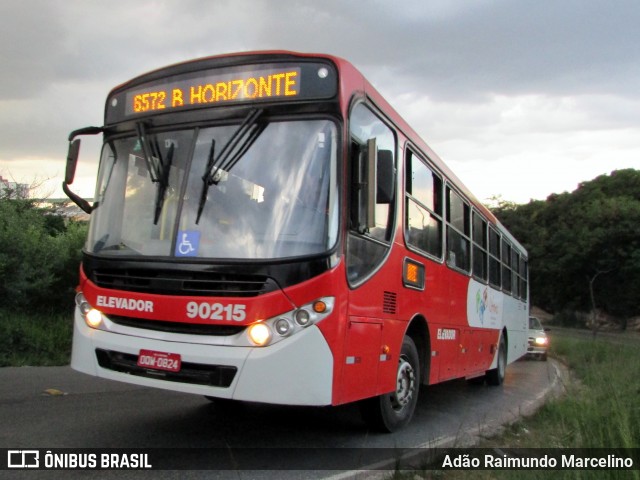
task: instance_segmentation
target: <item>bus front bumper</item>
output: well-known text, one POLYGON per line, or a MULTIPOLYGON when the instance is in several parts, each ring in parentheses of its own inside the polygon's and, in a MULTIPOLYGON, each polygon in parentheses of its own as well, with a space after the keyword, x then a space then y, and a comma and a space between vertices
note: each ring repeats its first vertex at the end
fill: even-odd
POLYGON ((165 335, 165 339, 147 338, 144 329, 124 334, 89 328, 76 308, 75 316, 71 367, 77 371, 102 378, 145 386, 227 399, 288 405, 326 406, 332 404, 333 356, 325 338, 316 326, 312 326, 276 344, 265 347, 244 347, 195 343, 191 335, 188 342, 180 335, 165 335), (137 366, 138 356, 142 350, 167 353, 174 358, 179 355, 181 366, 179 373, 145 368, 137 366))

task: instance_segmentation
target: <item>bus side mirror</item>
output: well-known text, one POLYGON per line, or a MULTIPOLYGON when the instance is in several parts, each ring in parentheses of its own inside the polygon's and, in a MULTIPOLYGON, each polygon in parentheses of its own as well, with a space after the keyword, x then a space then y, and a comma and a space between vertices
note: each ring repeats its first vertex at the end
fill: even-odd
POLYGON ((65 183, 68 185, 72 184, 74 179, 78 160, 81 141, 80 139, 75 139, 74 141, 70 142, 68 152, 66 166, 65 179, 65 183))
POLYGON ((62 187, 65 194, 80 208, 87 214, 91 214, 96 205, 91 205, 84 199, 70 190, 68 186, 73 183, 74 178, 78 161, 81 141, 74 138, 79 135, 93 135, 104 132, 102 127, 88 127, 71 132, 69 136, 69 145, 66 164, 65 177, 62 187))
POLYGON ((392 150, 378 150, 376 144, 376 137, 368 140, 366 146, 354 142, 352 189, 352 211, 351 215, 352 228, 363 234, 375 227, 375 212, 377 204, 392 204, 395 193, 396 174, 392 150))
POLYGON ((377 152, 377 185, 376 204, 391 204, 393 200, 395 192, 395 169, 392 150, 381 150, 377 152))
POLYGON ((376 183, 377 149, 376 142, 376 138, 372 138, 367 141, 367 155, 366 178, 366 219, 365 224, 367 229, 375 228, 376 183))

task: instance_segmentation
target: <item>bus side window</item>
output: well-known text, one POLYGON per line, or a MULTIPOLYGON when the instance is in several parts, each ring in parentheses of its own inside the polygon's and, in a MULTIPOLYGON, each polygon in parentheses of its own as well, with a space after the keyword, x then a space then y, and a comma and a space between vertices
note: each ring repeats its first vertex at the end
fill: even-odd
POLYGON ((489 229, 489 284, 499 289, 501 288, 501 265, 500 260, 501 256, 501 252, 500 248, 501 246, 499 233, 491 227, 489 229))
POLYGON ((528 264, 527 259, 523 256, 521 256, 520 261, 521 286, 520 289, 520 297, 523 301, 527 301, 528 297, 528 264))
POLYGON ((458 194, 448 187, 446 196, 447 206, 446 214, 447 224, 447 264, 451 267, 461 270, 465 272, 470 272, 470 207, 458 194))
POLYGON ((396 141, 394 133, 385 123, 363 104, 358 104, 353 109, 350 116, 350 133, 351 137, 350 148, 350 232, 348 240, 348 259, 347 263, 349 280, 354 283, 367 276, 377 268, 385 257, 392 239, 395 214, 395 163, 396 141))
POLYGON ((442 180, 418 157, 408 150, 407 154, 406 183, 406 207, 405 230, 407 243, 416 248, 439 259, 442 258, 442 180))
POLYGON ((475 210, 472 214, 473 238, 473 273, 474 277, 486 283, 488 274, 487 269, 487 223, 475 210))
POLYGON ((511 292, 512 282, 511 278, 512 274, 511 267, 511 245, 507 241, 503 239, 502 242, 502 287, 503 291, 507 292, 511 292))
POLYGON ((519 298, 520 294, 520 279, 519 272, 520 260, 520 256, 517 250, 514 247, 512 250, 512 263, 511 261, 512 269, 512 287, 511 291, 514 296, 515 297, 519 298))

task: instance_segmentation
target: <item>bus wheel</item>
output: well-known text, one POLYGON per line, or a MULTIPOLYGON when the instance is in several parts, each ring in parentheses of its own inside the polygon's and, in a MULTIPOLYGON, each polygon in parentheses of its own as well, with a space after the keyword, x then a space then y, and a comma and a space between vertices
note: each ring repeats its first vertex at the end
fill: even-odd
POLYGON ((507 361, 507 355, 506 342, 504 336, 505 335, 501 335, 498 352, 497 364, 496 368, 490 370, 486 372, 486 380, 488 384, 494 386, 498 386, 502 384, 504 380, 507 361))
POLYGON ((398 363, 396 388, 394 392, 365 400, 360 403, 363 419, 373 429, 385 432, 392 432, 402 428, 408 424, 412 417, 417 403, 420 382, 419 361, 418 351, 411 337, 404 337, 403 344, 398 363))
POLYGON ((205 396, 206 399, 213 403, 215 410, 223 412, 228 413, 238 412, 242 410, 243 406, 243 402, 235 400, 220 398, 209 396, 205 396))

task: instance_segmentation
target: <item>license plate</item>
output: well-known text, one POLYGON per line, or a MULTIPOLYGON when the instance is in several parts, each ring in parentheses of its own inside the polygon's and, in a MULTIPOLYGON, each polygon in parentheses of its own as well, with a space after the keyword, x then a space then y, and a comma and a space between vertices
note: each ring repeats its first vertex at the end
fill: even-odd
POLYGON ((144 368, 174 372, 180 371, 181 365, 181 356, 177 354, 147 350, 140 350, 137 365, 144 368))

